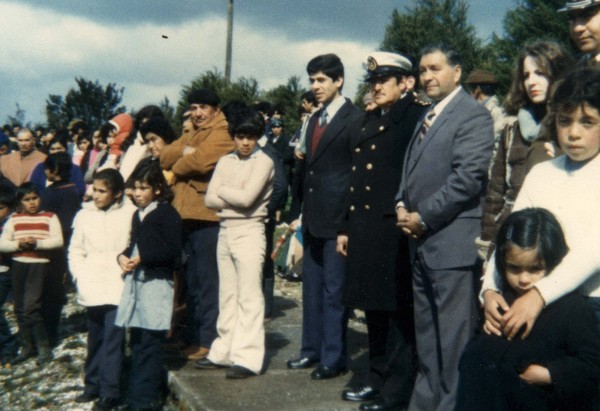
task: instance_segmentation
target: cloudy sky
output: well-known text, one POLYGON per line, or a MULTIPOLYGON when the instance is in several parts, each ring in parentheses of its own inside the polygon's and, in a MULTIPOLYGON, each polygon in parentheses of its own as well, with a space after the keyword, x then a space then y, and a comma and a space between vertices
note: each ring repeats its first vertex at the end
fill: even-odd
MULTIPOLYGON (((0 124, 15 113, 17 102, 26 112, 26 120, 43 123, 45 102, 49 94, 64 94, 75 85, 74 78, 78 76, 105 84, 111 82, 125 87, 124 103, 128 109, 138 109, 147 103, 157 103, 166 96, 174 104, 178 101, 180 88, 202 73, 215 67, 222 72, 224 67, 226 30, 227 0, 0 0, 0 86, 0 124)), ((346 95, 353 96, 362 75, 361 64, 367 54, 377 48, 394 9, 401 11, 413 4, 413 0, 235 0, 233 66, 232 77, 254 77, 264 90, 283 83, 294 74, 306 80, 304 72, 306 61, 318 54, 335 51, 346 65, 346 95)), ((514 6, 516 0, 469 0, 471 20, 483 40, 488 39, 492 32, 502 33, 501 19, 507 9, 514 6)))

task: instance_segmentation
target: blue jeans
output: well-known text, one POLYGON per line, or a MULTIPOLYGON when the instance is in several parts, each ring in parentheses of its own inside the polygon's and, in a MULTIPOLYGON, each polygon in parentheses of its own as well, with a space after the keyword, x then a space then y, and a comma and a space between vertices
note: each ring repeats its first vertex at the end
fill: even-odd
POLYGON ((0 358, 10 357, 17 354, 18 346, 15 336, 14 336, 11 331, 2 309, 5 302, 12 289, 12 281, 10 272, 6 272, 4 273, 0 273, 0 358))

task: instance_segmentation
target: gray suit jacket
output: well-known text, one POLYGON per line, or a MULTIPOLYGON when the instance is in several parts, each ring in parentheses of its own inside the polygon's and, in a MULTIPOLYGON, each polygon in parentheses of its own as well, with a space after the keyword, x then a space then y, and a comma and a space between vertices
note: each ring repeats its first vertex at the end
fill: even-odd
POLYGON ((474 242, 479 232, 488 166, 490 161, 494 139, 492 119, 488 111, 462 89, 448 104, 435 120, 422 142, 416 137, 423 121, 417 125, 406 155, 403 168, 403 177, 396 200, 403 201, 408 211, 418 211, 429 229, 420 240, 411 240, 411 261, 418 251, 421 254, 427 266, 432 269, 446 269, 473 266, 477 260, 477 250, 474 242))

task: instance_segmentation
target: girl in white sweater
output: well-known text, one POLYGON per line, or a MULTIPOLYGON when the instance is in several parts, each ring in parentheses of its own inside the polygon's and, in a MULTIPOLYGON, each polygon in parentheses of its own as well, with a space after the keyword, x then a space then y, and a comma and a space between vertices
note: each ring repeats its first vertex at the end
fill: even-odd
POLYGON ((129 243, 132 215, 136 209, 123 194, 125 186, 122 176, 115 169, 105 169, 96 174, 93 181, 93 203, 86 203, 76 216, 73 225, 73 232, 68 253, 69 265, 77 290, 77 297, 80 304, 87 307, 88 321, 88 351, 85 366, 85 384, 84 393, 76 398, 76 402, 89 402, 99 398, 94 410, 112 409, 118 404, 120 395, 119 384, 123 351, 124 328, 115 326, 115 319, 124 283, 121 270, 116 258, 129 243))
POLYGON ((571 73, 557 87, 550 102, 549 127, 565 154, 552 160, 537 165, 527 176, 514 205, 514 211, 529 207, 540 207, 551 211, 563 227, 570 250, 560 264, 552 271, 552 275, 542 279, 530 290, 519 298, 509 307, 501 294, 501 278, 491 263, 487 268, 482 289, 485 312, 485 331, 513 339, 524 326, 523 339, 528 336, 539 314, 545 307, 572 291, 577 290, 586 297, 594 309, 600 326, 600 219, 597 214, 600 207, 600 155, 600 72, 592 69, 583 69, 571 73))

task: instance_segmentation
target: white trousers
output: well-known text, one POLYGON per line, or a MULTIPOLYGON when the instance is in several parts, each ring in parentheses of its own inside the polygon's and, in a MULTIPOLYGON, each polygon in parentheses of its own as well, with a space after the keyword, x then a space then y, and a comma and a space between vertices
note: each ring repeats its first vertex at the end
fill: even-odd
POLYGON ((251 222, 237 226, 220 228, 217 250, 217 256, 219 275, 219 314, 217 322, 218 338, 212 343, 208 359, 217 364, 242 366, 258 374, 263 366, 265 350, 264 313, 264 299, 262 291, 262 268, 264 263, 266 242, 263 222, 251 222))

